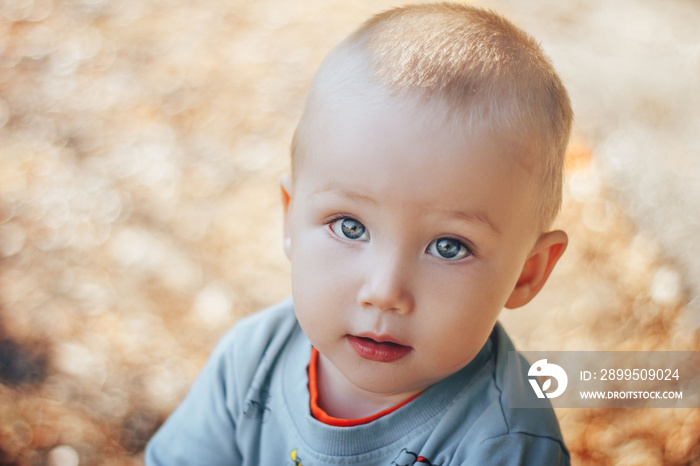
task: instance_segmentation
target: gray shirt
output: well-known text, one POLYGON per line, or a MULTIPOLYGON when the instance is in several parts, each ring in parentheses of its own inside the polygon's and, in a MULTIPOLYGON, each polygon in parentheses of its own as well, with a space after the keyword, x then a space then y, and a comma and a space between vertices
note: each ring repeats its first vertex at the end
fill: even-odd
MULTIPOLYGON (((488 341, 474 359, 463 369, 427 389, 418 397, 391 413, 369 423, 352 427, 334 427, 319 422, 310 415, 307 371, 312 346, 299 326, 289 299, 240 321, 219 343, 187 396, 147 445, 145 460, 147 465, 252 465, 355 465, 359 466, 392 465, 569 465, 570 459, 552 409, 510 409, 504 388, 508 352, 515 349, 501 325, 497 324, 488 341)), ((520 357, 522 374, 526 374, 529 364, 520 357)))

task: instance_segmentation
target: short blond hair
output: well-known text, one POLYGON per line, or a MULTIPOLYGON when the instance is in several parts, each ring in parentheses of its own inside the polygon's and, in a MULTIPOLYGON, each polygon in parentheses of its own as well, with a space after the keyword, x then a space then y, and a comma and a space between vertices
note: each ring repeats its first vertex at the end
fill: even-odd
POLYGON ((459 116, 459 123, 508 139, 525 154, 532 154, 535 158, 531 166, 533 174, 531 182, 538 193, 532 207, 539 231, 549 228, 561 206, 564 161, 573 119, 573 113, 567 92, 549 59, 534 39, 497 13, 468 5, 453 3, 428 3, 396 8, 374 16, 332 50, 319 68, 308 94, 306 107, 292 142, 293 164, 301 145, 302 134, 312 115, 315 106, 330 88, 347 85, 348 72, 363 68, 382 87, 393 93, 406 93, 445 103, 448 113, 459 116))

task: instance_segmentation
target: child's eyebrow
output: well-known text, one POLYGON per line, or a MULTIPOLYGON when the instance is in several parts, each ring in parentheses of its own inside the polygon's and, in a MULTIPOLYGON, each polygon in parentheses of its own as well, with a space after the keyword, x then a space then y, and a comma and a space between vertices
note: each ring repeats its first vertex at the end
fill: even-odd
POLYGON ((495 233, 499 235, 502 234, 500 230, 490 218, 487 212, 483 211, 473 212, 467 212, 455 210, 445 210, 437 212, 437 213, 442 216, 455 218, 459 220, 463 220, 472 223, 482 224, 486 226, 495 233))
POLYGON ((326 193, 330 193, 355 200, 373 204, 377 204, 377 201, 371 197, 355 191, 343 188, 331 186, 332 185, 324 185, 313 191, 312 195, 322 194, 326 193))

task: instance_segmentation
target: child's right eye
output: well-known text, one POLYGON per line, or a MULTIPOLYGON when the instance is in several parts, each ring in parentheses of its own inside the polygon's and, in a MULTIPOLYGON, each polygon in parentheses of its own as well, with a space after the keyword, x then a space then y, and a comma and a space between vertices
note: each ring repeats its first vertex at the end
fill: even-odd
POLYGON ((345 217, 333 221, 330 225, 331 230, 337 235, 342 238, 346 238, 352 240, 366 241, 369 240, 369 233, 364 225, 357 220, 345 217))

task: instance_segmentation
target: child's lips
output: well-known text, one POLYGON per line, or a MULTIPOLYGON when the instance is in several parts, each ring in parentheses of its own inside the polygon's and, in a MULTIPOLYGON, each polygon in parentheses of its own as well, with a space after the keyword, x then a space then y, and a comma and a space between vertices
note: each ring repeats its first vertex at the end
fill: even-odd
POLYGON ((392 338, 387 336, 363 335, 348 335, 347 338, 351 346, 360 357, 370 360, 380 362, 394 362, 406 356, 412 351, 412 347, 401 344, 397 342, 392 338))

